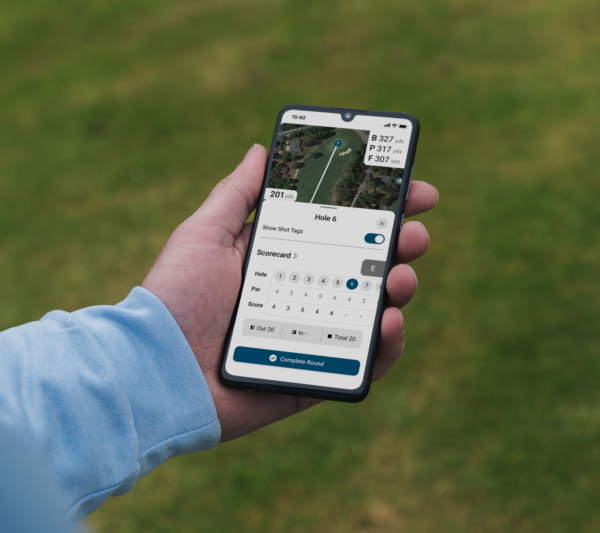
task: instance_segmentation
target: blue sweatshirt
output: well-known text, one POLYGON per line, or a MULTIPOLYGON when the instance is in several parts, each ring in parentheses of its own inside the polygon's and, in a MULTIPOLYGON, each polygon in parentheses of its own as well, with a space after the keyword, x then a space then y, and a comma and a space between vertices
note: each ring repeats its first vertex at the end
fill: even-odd
POLYGON ((220 426, 214 404, 202 372, 183 334, 167 308, 150 292, 138 287, 132 290, 127 299, 115 306, 96 306, 69 313, 54 310, 40 320, 0 333, 0 531, 37 532, 36 519, 45 524, 45 531, 56 531, 49 526, 56 523, 57 531, 71 531, 68 524, 80 519, 97 508, 110 496, 123 494, 130 490, 138 479, 171 457, 213 447, 220 441, 220 426), (29 490, 34 483, 36 495, 29 490), (64 524, 58 516, 66 517, 64 524))

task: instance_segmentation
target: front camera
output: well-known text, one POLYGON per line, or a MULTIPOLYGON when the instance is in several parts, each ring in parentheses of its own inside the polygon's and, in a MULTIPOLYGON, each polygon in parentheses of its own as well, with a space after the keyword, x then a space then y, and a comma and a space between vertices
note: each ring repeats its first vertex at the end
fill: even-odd
POLYGON ((345 113, 344 117, 349 120, 352 116, 351 113, 345 113))

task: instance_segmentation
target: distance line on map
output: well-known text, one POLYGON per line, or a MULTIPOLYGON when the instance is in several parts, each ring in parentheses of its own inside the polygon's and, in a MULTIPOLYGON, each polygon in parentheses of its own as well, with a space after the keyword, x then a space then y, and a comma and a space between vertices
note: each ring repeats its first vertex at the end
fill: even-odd
POLYGON ((333 158, 336 152, 338 147, 341 145, 341 141, 337 140, 335 142, 335 147, 329 161, 328 162, 318 184, 312 197, 310 202, 308 203, 312 203, 316 195, 322 181, 333 158))

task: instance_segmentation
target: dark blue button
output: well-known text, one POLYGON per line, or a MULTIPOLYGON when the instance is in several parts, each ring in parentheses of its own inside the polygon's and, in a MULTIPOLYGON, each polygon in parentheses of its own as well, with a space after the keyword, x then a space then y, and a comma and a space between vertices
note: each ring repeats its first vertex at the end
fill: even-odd
POLYGON ((385 243, 385 237, 380 234, 370 233, 365 236, 365 242, 373 244, 383 244, 384 241, 385 243))
POLYGON ((353 290, 357 288, 358 286, 358 281, 355 279, 349 279, 346 284, 347 288, 351 290, 353 290))
POLYGON ((342 143, 342 141, 340 140, 336 140, 334 144, 335 144, 335 146, 339 147, 342 143))
POLYGON ((237 347, 234 352, 233 359, 238 362, 290 368, 354 376, 358 374, 360 367, 360 362, 356 360, 312 355, 244 347, 237 347))

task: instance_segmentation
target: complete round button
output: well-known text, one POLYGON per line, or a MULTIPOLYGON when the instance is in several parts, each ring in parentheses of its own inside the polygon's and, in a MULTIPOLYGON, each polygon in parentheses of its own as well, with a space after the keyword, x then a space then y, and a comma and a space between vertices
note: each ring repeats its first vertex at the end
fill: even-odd
POLYGON ((376 222, 376 226, 381 229, 387 228, 388 222, 385 218, 381 218, 376 222))
POLYGON ((286 276, 285 272, 281 271, 278 271, 275 275, 275 279, 280 282, 285 280, 286 276))
POLYGON ((346 282, 346 285, 348 289, 353 290, 357 288, 359 284, 357 280, 352 278, 346 282))
POLYGON ((329 280, 330 279, 326 276, 320 276, 318 279, 318 284, 321 286, 325 286, 328 284, 329 280))
POLYGON ((289 278, 290 282, 295 283, 299 281, 300 279, 300 275, 297 273, 292 273, 289 278))
POLYGON ((373 285, 371 281, 363 281, 361 285, 361 289, 364 291, 368 291, 371 290, 372 286, 373 285))

